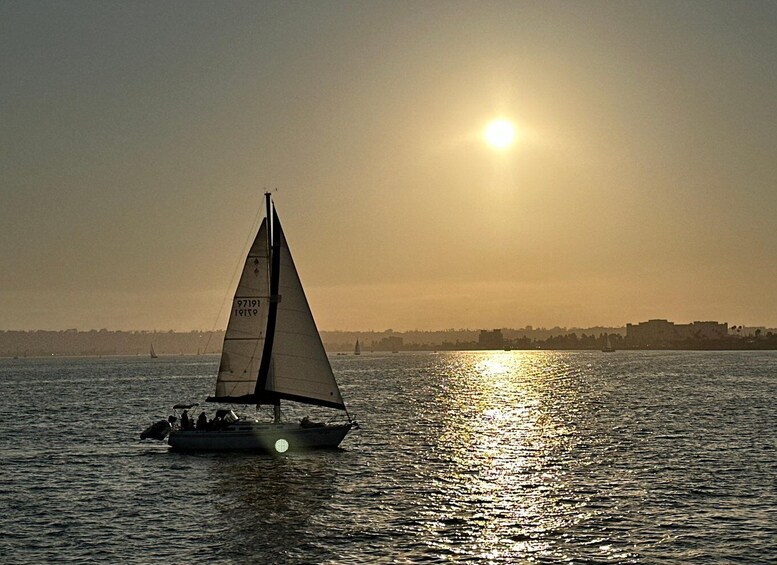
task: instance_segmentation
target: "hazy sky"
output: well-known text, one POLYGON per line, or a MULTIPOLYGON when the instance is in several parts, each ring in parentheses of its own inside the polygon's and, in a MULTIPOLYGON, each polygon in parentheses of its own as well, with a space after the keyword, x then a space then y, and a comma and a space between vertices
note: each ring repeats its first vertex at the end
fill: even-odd
POLYGON ((320 329, 413 329, 622 324, 660 317, 679 322, 712 319, 737 324, 777 326, 777 2, 265 2, 45 2, 0 0, 0 329, 207 329, 224 326, 225 311, 218 317, 267 188, 277 188, 276 203, 320 329), (490 149, 480 134, 489 120, 501 116, 515 121, 518 140, 507 152, 490 149))

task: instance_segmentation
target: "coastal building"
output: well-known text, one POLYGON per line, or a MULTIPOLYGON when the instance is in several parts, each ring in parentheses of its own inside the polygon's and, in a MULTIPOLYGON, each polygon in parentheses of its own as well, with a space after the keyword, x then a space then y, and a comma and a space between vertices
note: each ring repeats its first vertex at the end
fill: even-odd
POLYGON ((682 336, 685 338, 698 339, 720 339, 725 338, 728 334, 728 323, 720 323, 713 321, 695 321, 690 324, 678 325, 682 336))
POLYGON ((738 326, 734 325, 729 328, 729 335, 736 337, 765 337, 771 330, 773 334, 773 331, 764 326, 746 326, 740 325, 738 326))
POLYGON ((481 349, 503 349, 505 344, 503 335, 501 329, 495 329, 490 331, 486 330, 481 330, 479 335, 478 344, 481 349))
POLYGON ((674 323, 668 321, 664 319, 654 319, 636 324, 627 323, 626 328, 627 333, 626 338, 631 343, 644 345, 666 343, 677 340, 677 336, 674 323))
POLYGON ((634 345, 657 345, 692 339, 701 340, 724 339, 728 334, 728 324, 711 321, 695 321, 689 324, 676 324, 664 319, 655 319, 635 324, 626 324, 627 340, 634 345))

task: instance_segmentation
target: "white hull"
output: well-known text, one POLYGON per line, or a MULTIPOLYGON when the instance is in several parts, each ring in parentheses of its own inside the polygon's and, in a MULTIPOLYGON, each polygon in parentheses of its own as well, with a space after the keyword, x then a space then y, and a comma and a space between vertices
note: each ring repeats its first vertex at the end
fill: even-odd
POLYGON ((168 443, 172 449, 183 451, 221 451, 250 450, 275 452, 296 451, 310 449, 337 447, 351 428, 351 423, 346 424, 305 427, 295 423, 261 423, 252 421, 240 420, 221 430, 174 430, 169 434, 168 443))

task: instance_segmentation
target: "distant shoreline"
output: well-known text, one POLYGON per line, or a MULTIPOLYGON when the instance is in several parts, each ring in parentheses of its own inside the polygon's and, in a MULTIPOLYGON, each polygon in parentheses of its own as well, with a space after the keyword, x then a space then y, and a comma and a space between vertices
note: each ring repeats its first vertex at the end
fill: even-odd
MULTIPOLYGON (((390 329, 380 332, 320 332, 325 348, 330 353, 352 353, 357 339, 361 342, 362 352, 428 351, 523 350, 595 351, 603 349, 608 339, 616 350, 696 351, 761 350, 777 350, 777 332, 769 331, 757 336, 731 336, 715 339, 688 339, 649 344, 629 342, 625 328, 551 329, 527 327, 523 329, 506 329, 487 332, 463 330, 396 332, 390 329), (483 341, 484 336, 496 336, 496 341, 483 341)), ((0 358, 47 357, 57 356, 64 357, 149 356, 152 345, 157 355, 164 357, 220 354, 225 331, 201 332, 114 331, 104 330, 80 331, 74 329, 61 331, 0 331, 0 358)))
MULTIPOLYGON (((0 354, 0 360, 28 360, 95 358, 149 358, 149 362, 163 362, 168 360, 186 358, 211 358, 215 363, 221 351, 204 354, 189 353, 177 354, 162 354, 153 360, 145 355, 129 353, 95 354, 63 353, 20 356, 0 354)), ((551 351, 575 353, 583 353, 598 352, 604 355, 612 354, 593 349, 534 348, 530 349, 482 349, 476 348, 446 349, 438 348, 436 349, 403 349, 393 353, 402 354, 427 353, 486 352, 502 353, 551 351)), ((613 353, 656 352, 665 351, 680 352, 734 352, 777 351, 777 346, 765 347, 693 348, 675 347, 631 348, 617 350, 613 353)), ((391 351, 383 350, 377 351, 363 350, 360 356, 381 355, 392 355, 391 351)), ((329 356, 355 356, 352 352, 327 350, 329 356)))

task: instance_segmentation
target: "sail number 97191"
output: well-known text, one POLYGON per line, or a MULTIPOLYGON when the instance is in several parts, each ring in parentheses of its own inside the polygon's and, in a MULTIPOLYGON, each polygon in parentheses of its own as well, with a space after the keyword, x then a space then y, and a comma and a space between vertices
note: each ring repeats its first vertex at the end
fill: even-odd
POLYGON ((235 302, 234 315, 243 317, 246 316, 257 316, 260 303, 259 299, 236 299, 235 302))

